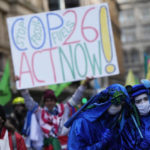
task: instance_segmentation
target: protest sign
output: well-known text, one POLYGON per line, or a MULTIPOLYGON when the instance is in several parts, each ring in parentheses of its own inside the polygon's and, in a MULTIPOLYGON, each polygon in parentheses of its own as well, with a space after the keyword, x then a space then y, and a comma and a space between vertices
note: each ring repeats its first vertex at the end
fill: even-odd
POLYGON ((102 4, 63 10, 59 11, 54 11, 8 18, 7 21, 10 43, 15 75, 19 76, 20 80, 17 84, 18 89, 30 88, 34 87, 54 84, 80 80, 84 79, 87 76, 99 77, 106 76, 115 75, 119 73, 115 48, 112 30, 111 22, 108 5, 106 3, 102 4))

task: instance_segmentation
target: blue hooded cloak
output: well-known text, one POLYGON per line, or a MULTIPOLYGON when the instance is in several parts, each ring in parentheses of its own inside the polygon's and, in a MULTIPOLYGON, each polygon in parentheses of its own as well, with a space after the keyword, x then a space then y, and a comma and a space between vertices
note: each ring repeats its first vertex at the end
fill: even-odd
POLYGON ((68 127, 71 126, 68 143, 68 150, 123 150, 122 141, 120 134, 123 128, 125 121, 125 111, 123 108, 121 112, 115 115, 109 115, 107 111, 109 107, 113 104, 117 105, 121 104, 126 101, 127 103, 129 102, 129 98, 128 94, 126 90, 122 85, 118 84, 113 84, 95 96, 91 98, 88 102, 88 104, 86 104, 77 112, 71 117, 65 125, 68 127))

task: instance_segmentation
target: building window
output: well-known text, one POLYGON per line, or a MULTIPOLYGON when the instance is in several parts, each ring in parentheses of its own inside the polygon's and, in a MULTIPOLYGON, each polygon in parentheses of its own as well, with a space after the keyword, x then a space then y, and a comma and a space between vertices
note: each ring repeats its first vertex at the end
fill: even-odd
POLYGON ((122 10, 122 12, 120 12, 119 17, 119 21, 122 23, 124 23, 126 20, 125 14, 122 10))
POLYGON ((127 37, 125 33, 122 33, 121 37, 121 41, 124 43, 127 42, 127 37))
POLYGON ((148 25, 142 26, 142 30, 141 30, 143 37, 142 35, 143 39, 150 39, 150 24, 148 25))
POLYGON ((126 23, 130 22, 133 22, 134 20, 134 13, 133 9, 131 9, 124 11, 120 12, 119 19, 122 24, 128 22, 126 23))
POLYGON ((49 8, 51 11, 56 10, 60 9, 59 8, 59 1, 61 0, 49 0, 49 8))
POLYGON ((128 21, 134 21, 134 13, 133 9, 128 10, 126 12, 126 16, 128 21))
POLYGON ((129 28, 131 29, 126 29, 122 30, 121 37, 122 42, 132 42, 136 41, 136 37, 135 28, 129 28))
POLYGON ((65 0, 66 9, 67 8, 77 7, 81 4, 79 4, 79 0, 65 0))
POLYGON ((49 6, 50 10, 56 10, 60 9, 61 4, 62 5, 66 7, 64 8, 68 8, 77 7, 81 4, 79 4, 79 0, 49 0, 49 6))
POLYGON ((141 11, 141 15, 142 19, 146 19, 149 18, 150 10, 149 8, 142 8, 141 11))
POLYGON ((139 51, 138 50, 133 48, 132 50, 131 48, 131 63, 135 63, 139 62, 139 51))
POLYGON ((123 54, 124 64, 127 65, 129 64, 129 56, 127 51, 125 50, 124 49, 123 54))

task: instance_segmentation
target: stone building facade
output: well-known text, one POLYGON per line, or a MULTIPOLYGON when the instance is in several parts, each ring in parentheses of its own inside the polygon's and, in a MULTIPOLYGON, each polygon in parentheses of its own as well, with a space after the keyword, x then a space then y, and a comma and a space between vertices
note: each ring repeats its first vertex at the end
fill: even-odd
POLYGON ((124 55, 124 67, 127 75, 128 69, 132 69, 135 75, 140 79, 141 79, 145 77, 144 64, 144 53, 145 53, 150 56, 150 1, 148 0, 118 0, 119 5, 120 9, 120 18, 119 16, 121 31, 121 35, 122 47, 124 55))

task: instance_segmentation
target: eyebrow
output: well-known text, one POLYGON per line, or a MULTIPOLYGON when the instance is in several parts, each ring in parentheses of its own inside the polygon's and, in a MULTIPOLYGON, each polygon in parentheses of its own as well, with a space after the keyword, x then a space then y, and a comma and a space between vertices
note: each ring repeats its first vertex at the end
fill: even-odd
POLYGON ((139 101, 143 99, 135 99, 135 101, 139 101))
POLYGON ((145 96, 144 97, 139 99, 135 99, 135 101, 139 101, 143 99, 147 98, 149 97, 145 96))

